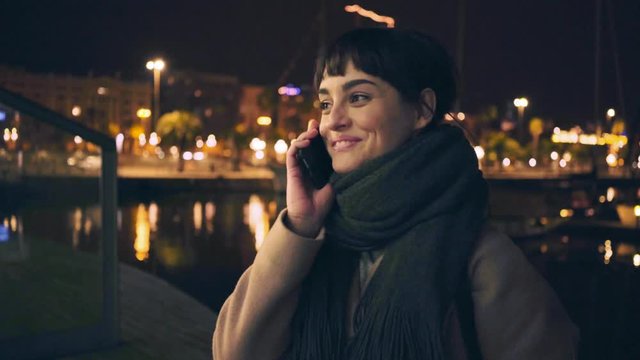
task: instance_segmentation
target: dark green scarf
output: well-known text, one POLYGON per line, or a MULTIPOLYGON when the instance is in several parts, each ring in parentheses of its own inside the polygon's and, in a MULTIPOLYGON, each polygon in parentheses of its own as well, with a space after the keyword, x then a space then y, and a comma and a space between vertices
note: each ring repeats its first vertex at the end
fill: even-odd
POLYGON ((448 125, 438 125, 423 132, 396 150, 366 163, 351 173, 333 176, 332 181, 336 194, 336 201, 325 223, 327 239, 302 287, 300 300, 292 325, 292 342, 286 357, 292 359, 356 359, 360 360, 391 359, 443 359, 441 332, 445 313, 464 279, 470 254, 484 221, 487 193, 486 184, 478 168, 475 153, 459 128, 448 125), (355 312, 354 322, 355 336, 350 339, 346 339, 345 320, 347 297, 360 252, 383 248, 385 252, 384 258, 368 285, 355 312))

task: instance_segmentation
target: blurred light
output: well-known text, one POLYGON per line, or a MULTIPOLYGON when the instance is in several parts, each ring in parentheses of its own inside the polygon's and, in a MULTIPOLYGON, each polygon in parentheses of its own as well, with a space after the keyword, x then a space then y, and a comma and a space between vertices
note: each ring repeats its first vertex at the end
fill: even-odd
POLYGON ((504 158, 502 162, 503 167, 507 167, 510 166, 511 162, 512 161, 508 158, 504 158))
POLYGON ((250 230, 255 236, 255 246, 256 250, 259 250, 269 229, 269 218, 263 202, 257 195, 251 195, 248 204, 245 205, 244 210, 244 223, 248 225, 250 230))
POLYGON ((613 255, 613 252, 611 244, 611 240, 606 239, 604 243, 604 252, 605 250, 604 256, 604 260, 605 264, 609 264, 610 260, 613 255))
POLYGON ((12 215, 10 219, 10 225, 11 231, 16 232, 17 230, 17 219, 15 215, 12 215))
POLYGON ((217 141, 215 136, 212 134, 210 134, 207 139, 206 144, 209 147, 214 147, 217 145, 217 141))
POLYGON ((529 103, 528 104, 528 99, 524 98, 515 98, 513 102, 516 107, 521 108, 527 107, 529 103))
POLYGON ((71 111, 71 114, 76 117, 80 116, 82 112, 82 111, 81 107, 76 105, 75 107, 74 105, 71 111))
POLYGON ((158 70, 160 71, 164 69, 165 65, 164 61, 161 59, 156 59, 152 61, 148 61, 146 64, 146 68, 149 70, 158 70))
POLYGON ((454 119, 454 118, 450 113, 446 113, 444 117, 446 121, 453 121, 454 119))
POLYGON ((146 108, 139 108, 136 112, 136 116, 142 119, 145 119, 150 117, 151 115, 151 110, 146 108))
POLYGON ((192 160, 193 158, 193 153, 189 151, 185 151, 182 156, 183 159, 186 160, 192 160))
POLYGON ((198 89, 194 91, 194 97, 198 98, 202 96, 202 90, 198 89))
POLYGON ((149 144, 153 146, 157 146, 159 143, 159 137, 158 137, 156 132, 152 132, 150 135, 149 140, 149 144))
POLYGON ((8 142, 10 139, 11 138, 11 134, 8 128, 5 128, 3 138, 5 142, 8 142))
POLYGON ((561 241, 564 245, 565 244, 569 243, 569 236, 565 235, 563 237, 562 235, 561 241))
POLYGON ((571 217, 573 216, 574 212, 572 209, 561 209, 560 213, 560 217, 564 218, 571 217))
POLYGON ((9 230, 7 226, 5 225, 0 224, 0 242, 7 242, 9 239, 9 230))
POLYGON ((288 146, 285 140, 281 139, 280 139, 275 143, 274 148, 275 152, 278 154, 284 154, 287 152, 288 148, 288 146))
POLYGON ((354 4, 355 5, 348 5, 344 8, 346 12, 352 13, 356 13, 361 16, 366 17, 376 22, 382 23, 386 24, 387 28, 395 28, 395 19, 391 17, 385 16, 380 15, 370 10, 367 10, 358 5, 354 4))
POLYGON ((606 198, 608 202, 612 202, 614 199, 616 195, 616 191, 613 187, 609 187, 607 190, 606 194, 606 198))
POLYGON ((197 161, 200 161, 204 159, 204 153, 200 151, 199 152, 195 152, 193 155, 193 159, 197 161))
POLYGON ((563 168, 567 166, 567 162, 563 159, 560 159, 559 164, 560 167, 563 168))
POLYGON ((553 132, 553 134, 559 134, 561 130, 560 129, 559 127, 554 127, 553 132))
POLYGON ((478 160, 482 160, 484 158, 485 154, 485 152, 482 146, 476 145, 478 146, 474 146, 474 150, 477 158, 478 160))
POLYGON ((611 118, 615 116, 616 114, 615 110, 613 108, 609 108, 611 109, 608 109, 606 115, 607 113, 607 116, 611 118))
POLYGON ((98 87, 97 92, 97 94, 102 95, 106 95, 107 93, 107 88, 105 87, 98 87))
POLYGON ((633 263, 635 267, 640 267, 640 254, 635 254, 633 257, 633 263))
POLYGON ((272 118, 268 116, 261 116, 257 118, 257 124, 263 126, 267 126, 271 124, 272 122, 272 118))
POLYGON ((19 138, 18 133, 16 128, 12 128, 11 132, 10 139, 15 142, 19 138))
POLYGON ((540 252, 543 254, 547 253, 549 248, 548 245, 549 244, 544 243, 542 244, 541 244, 540 248, 540 252))
POLYGON ((67 160, 67 164, 70 166, 75 166, 77 164, 77 160, 74 158, 73 157, 69 157, 67 160))
POLYGON ((0 111, 0 121, 5 121, 6 119, 6 112, 2 111, 0 111))
POLYGON ((264 150, 266 149, 266 142, 258 138, 253 138, 250 143, 250 148, 255 151, 264 150))
POLYGON ((206 226, 206 230, 208 234, 212 234, 214 230, 214 226, 213 221, 215 214, 216 209, 214 204, 212 203, 214 202, 207 202, 205 205, 205 214, 206 226))
POLYGON ((255 152, 255 155, 256 159, 260 160, 264 159, 265 155, 264 151, 260 150, 259 150, 255 152))
POLYGON ((178 146, 171 146, 169 150, 170 154, 175 158, 177 158, 179 155, 179 151, 177 147, 178 146))
POLYGON ((124 137, 125 136, 121 133, 120 133, 118 134, 117 134, 115 139, 117 152, 120 153, 122 152, 124 137))
POLYGON ((282 95, 291 96, 296 96, 300 94, 301 93, 301 89, 292 85, 293 84, 288 84, 285 86, 281 86, 278 90, 278 94, 282 95))
POLYGON ((558 160, 559 156, 559 155, 556 151, 552 151, 554 152, 551 152, 550 157, 553 161, 558 160))
POLYGON ((599 202, 602 203, 604 203, 606 201, 606 197, 603 195, 602 194, 599 198, 599 202))
POLYGON ((149 206, 149 211, 148 209, 149 216, 150 230, 154 232, 157 231, 158 213, 159 209, 157 204, 155 202, 151 202, 149 206))
POLYGON ((464 113, 462 112, 458 112, 457 117, 460 121, 464 121, 466 117, 464 113))
POLYGON ((640 205, 635 205, 634 208, 634 214, 636 217, 640 217, 640 205))
POLYGON ((529 163, 530 168, 531 167, 535 167, 537 163, 536 159, 534 158, 530 158, 528 163, 529 163))
POLYGON ((609 167, 616 167, 617 165, 617 157, 616 155, 611 153, 606 156, 606 161, 609 167))
POLYGON ((199 149, 203 147, 204 145, 204 141, 200 138, 199 137, 196 141, 196 147, 199 149))
POLYGON ((74 143, 79 144, 81 144, 83 141, 82 137, 76 135, 74 138, 74 143))
POLYGON ((193 214, 194 228, 197 234, 201 231, 203 220, 202 211, 203 213, 203 207, 201 202, 197 201, 194 204, 193 210, 193 214))
POLYGON ((136 237, 133 245, 135 252, 135 256, 137 260, 142 261, 146 260, 149 256, 150 244, 150 227, 149 216, 144 205, 145 204, 139 204, 136 214, 136 222, 135 227, 136 237))
POLYGON ((595 215, 595 209, 593 208, 588 208, 585 212, 585 213, 587 217, 591 217, 595 215))
POLYGON ((562 157, 566 162, 568 162, 572 160, 572 156, 570 152, 565 152, 562 157))
POLYGON ((146 142, 146 137, 144 133, 143 133, 139 135, 139 138, 138 136, 140 146, 144 146, 145 145, 147 141, 146 142))

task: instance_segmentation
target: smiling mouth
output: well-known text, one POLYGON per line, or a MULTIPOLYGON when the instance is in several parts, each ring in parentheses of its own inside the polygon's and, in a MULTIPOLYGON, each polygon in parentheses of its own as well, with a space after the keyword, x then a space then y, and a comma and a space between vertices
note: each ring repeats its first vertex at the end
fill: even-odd
POLYGON ((355 146, 359 141, 360 140, 339 140, 341 141, 336 141, 334 142, 332 147, 334 151, 340 152, 341 151, 345 151, 349 150, 355 146))

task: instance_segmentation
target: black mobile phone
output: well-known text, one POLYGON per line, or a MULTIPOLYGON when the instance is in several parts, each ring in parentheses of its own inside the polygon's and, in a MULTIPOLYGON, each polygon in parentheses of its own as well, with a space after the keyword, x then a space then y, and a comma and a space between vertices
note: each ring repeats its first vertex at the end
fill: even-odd
POLYGON ((331 158, 327 151, 325 144, 320 135, 318 135, 311 139, 310 146, 298 150, 296 154, 296 158, 301 166, 305 175, 316 189, 320 189, 327 184, 333 171, 331 158))

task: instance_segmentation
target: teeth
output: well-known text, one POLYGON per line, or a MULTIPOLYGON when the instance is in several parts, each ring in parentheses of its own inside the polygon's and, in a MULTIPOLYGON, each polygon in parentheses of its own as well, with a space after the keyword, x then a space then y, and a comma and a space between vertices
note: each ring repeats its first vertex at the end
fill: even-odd
POLYGON ((334 146, 334 148, 338 150, 341 149, 346 148, 356 142, 352 141, 348 141, 345 140, 341 141, 337 141, 334 146))

